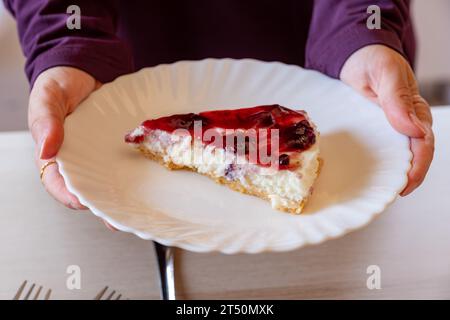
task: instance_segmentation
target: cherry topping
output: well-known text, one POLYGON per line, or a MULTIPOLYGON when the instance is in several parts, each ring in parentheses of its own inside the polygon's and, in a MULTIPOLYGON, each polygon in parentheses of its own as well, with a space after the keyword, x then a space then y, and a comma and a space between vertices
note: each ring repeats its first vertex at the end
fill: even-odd
MULTIPOLYGON (((296 152, 305 150, 315 143, 316 139, 315 133, 313 128, 308 121, 303 111, 295 111, 276 104, 230 110, 225 110, 202 112, 198 114, 192 113, 174 115, 146 121, 142 124, 144 131, 143 137, 149 130, 156 129, 172 132, 177 129, 187 129, 192 136, 194 133, 194 121, 202 121, 202 133, 209 129, 240 129, 244 130, 254 129, 258 132, 257 137, 256 146, 251 145, 254 139, 250 139, 246 136, 245 140, 238 143, 235 136, 231 147, 235 153, 239 152, 248 155, 252 146, 259 151, 263 148, 270 154, 272 143, 272 133, 267 134, 267 139, 260 141, 259 133, 263 132, 258 129, 264 129, 268 132, 272 129, 279 129, 279 148, 278 150, 280 166, 284 168, 289 167, 289 156, 285 153, 290 152, 296 152)), ((129 142, 134 142, 138 143, 142 141, 142 136, 138 136, 130 137, 129 135, 125 138, 129 142)), ((222 147, 226 147, 226 136, 223 135, 222 147)), ((205 141, 205 143, 216 143, 215 139, 212 141, 205 141)), ((260 161, 258 153, 258 163, 260 161)))
POLYGON ((253 127, 257 128, 261 128, 268 127, 272 126, 275 122, 274 118, 271 112, 267 112, 254 113, 256 114, 250 116, 247 120, 253 123, 253 127))
POLYGON ((288 166, 290 161, 289 156, 290 155, 285 154, 281 154, 279 157, 279 165, 282 166, 288 166))
POLYGON ((197 114, 192 113, 188 113, 188 114, 179 115, 171 117, 169 117, 168 122, 168 124, 172 127, 176 129, 183 129, 192 130, 194 127, 194 122, 197 121, 201 121, 203 126, 204 125, 206 124, 206 120, 204 118, 197 114))
MULTIPOLYGON (((237 134, 232 134, 228 139, 228 140, 232 139, 233 143, 233 145, 232 149, 235 154, 239 152, 239 154, 244 154, 248 155, 250 153, 251 149, 252 148, 256 148, 255 144, 254 143, 254 139, 251 140, 249 136, 247 135, 244 136, 242 132, 237 134)), ((227 137, 225 136, 224 136, 223 140, 223 145, 226 145, 227 141, 227 137)))
MULTIPOLYGON (((294 149, 298 149, 302 150, 306 149, 310 146, 315 143, 315 135, 314 130, 306 120, 303 120, 291 126, 283 129, 281 135, 285 137, 286 144, 289 148, 294 149)), ((282 138, 279 140, 283 140, 282 138)))

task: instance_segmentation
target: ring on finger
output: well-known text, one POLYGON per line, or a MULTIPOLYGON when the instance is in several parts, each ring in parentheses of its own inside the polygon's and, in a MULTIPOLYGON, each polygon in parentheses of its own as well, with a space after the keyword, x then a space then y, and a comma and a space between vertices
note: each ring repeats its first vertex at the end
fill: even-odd
POLYGON ((49 166, 57 164, 58 163, 54 160, 51 160, 42 165, 41 169, 40 170, 40 178, 41 182, 43 182, 43 178, 45 171, 49 166))

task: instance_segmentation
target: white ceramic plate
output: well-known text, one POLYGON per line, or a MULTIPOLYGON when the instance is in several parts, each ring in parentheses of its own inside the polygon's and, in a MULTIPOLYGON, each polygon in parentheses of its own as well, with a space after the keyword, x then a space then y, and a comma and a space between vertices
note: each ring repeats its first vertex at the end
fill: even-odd
POLYGON ((172 245, 195 251, 220 251, 225 253, 275 251, 289 250, 340 236, 365 225, 393 201, 406 184, 411 155, 407 139, 394 131, 387 122, 380 108, 360 96, 338 81, 330 79, 316 72, 278 63, 265 63, 252 60, 208 59, 203 61, 183 62, 144 69, 136 73, 121 77, 92 94, 67 120, 65 126, 65 140, 58 157, 61 172, 69 188, 92 212, 120 230, 133 233, 145 239, 154 239, 166 245, 172 245), (307 110, 321 132, 321 154, 324 164, 313 195, 303 214, 296 216, 273 210, 268 202, 230 190, 200 175, 185 171, 170 171, 144 157, 123 142, 124 134, 146 119, 177 113, 194 112, 211 109, 233 108, 274 103, 307 110))

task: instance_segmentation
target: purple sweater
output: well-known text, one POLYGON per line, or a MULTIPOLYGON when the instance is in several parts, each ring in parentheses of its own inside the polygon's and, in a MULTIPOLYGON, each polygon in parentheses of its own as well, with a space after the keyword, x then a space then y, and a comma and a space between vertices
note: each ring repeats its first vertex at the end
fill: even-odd
POLYGON ((196 60, 209 57, 252 58, 268 61, 279 61, 317 70, 337 79, 345 60, 357 49, 370 44, 384 44, 403 54, 412 65, 414 58, 415 44, 409 9, 409 0, 262 0, 229 0, 225 1, 203 0, 148 0, 144 1, 128 0, 4 0, 6 6, 17 20, 22 49, 27 59, 25 70, 31 84, 42 71, 55 66, 73 66, 88 72, 101 82, 108 82, 120 75, 132 72, 144 67, 181 60, 196 60), (381 8, 381 30, 370 30, 366 27, 367 7, 375 3, 381 8), (81 30, 66 28, 67 6, 77 4, 81 10, 81 30))

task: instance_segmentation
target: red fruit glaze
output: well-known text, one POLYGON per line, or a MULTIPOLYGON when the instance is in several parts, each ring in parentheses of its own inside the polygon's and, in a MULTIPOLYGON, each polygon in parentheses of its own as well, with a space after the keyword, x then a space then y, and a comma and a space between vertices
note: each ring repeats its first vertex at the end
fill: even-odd
MULTIPOLYGON (((290 152, 297 152, 305 150, 315 143, 315 135, 314 130, 308 121, 304 111, 295 111, 276 104, 230 110, 223 110, 202 112, 198 114, 191 113, 185 114, 179 114, 142 122, 143 135, 136 135, 126 134, 125 141, 129 143, 141 143, 148 132, 157 129, 169 132, 179 129, 187 129, 192 137, 194 134, 194 121, 201 121, 203 132, 208 129, 241 129, 245 130, 252 129, 279 129, 279 142, 280 168, 287 168, 289 165, 289 157, 283 153, 290 152)), ((270 134, 264 147, 270 152, 270 134)), ((225 146, 225 137, 222 146, 225 146)))

